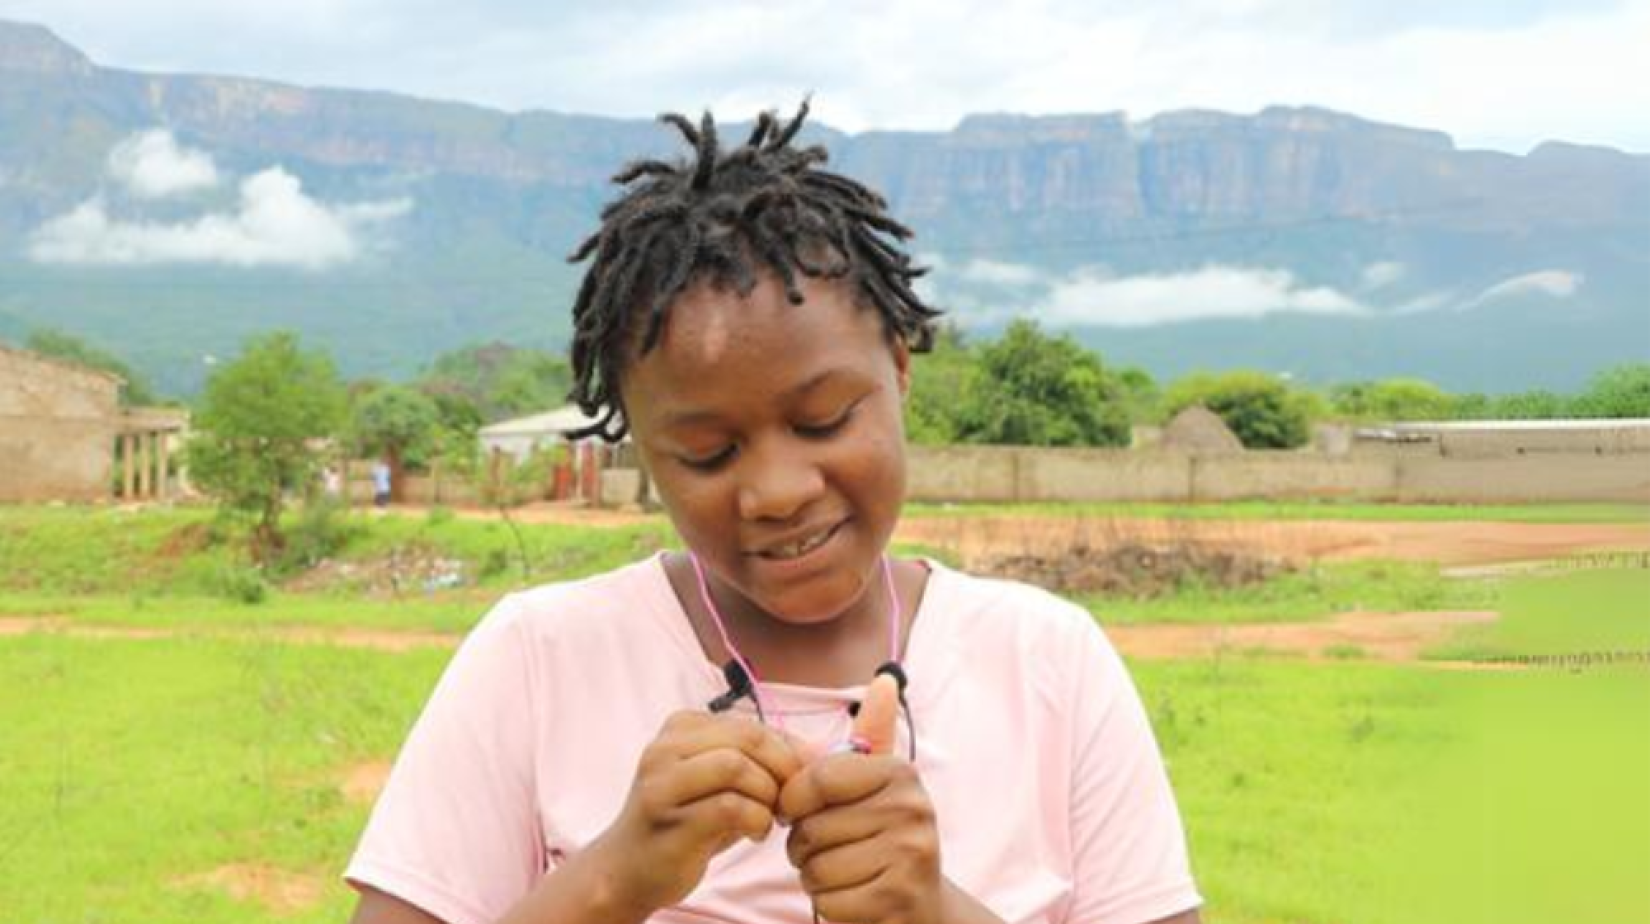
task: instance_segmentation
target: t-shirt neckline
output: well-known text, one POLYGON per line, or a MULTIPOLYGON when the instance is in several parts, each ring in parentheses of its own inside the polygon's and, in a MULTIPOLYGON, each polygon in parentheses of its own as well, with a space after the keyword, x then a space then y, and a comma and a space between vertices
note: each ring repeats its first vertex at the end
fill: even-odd
MULTIPOLYGON (((948 593, 953 573, 944 565, 928 557, 919 557, 930 572, 911 624, 902 661, 912 681, 906 696, 914 705, 939 688, 937 683, 922 681, 938 681, 941 667, 950 659, 945 657, 945 635, 936 629, 937 615, 946 611, 942 598, 948 593)), ((694 673, 704 679, 708 689, 720 692, 726 685, 720 666, 708 659, 674 590, 664 566, 664 550, 638 564, 646 569, 648 579, 647 598, 650 610, 672 641, 687 657, 694 673)), ((860 700, 865 684, 841 688, 832 688, 763 681, 761 690, 781 715, 798 715, 839 710, 846 704, 860 700)))

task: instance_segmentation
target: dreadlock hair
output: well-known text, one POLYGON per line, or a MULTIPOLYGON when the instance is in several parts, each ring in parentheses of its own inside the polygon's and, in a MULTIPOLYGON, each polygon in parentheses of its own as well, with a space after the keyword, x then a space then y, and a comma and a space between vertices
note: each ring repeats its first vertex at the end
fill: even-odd
POLYGON ((676 129, 692 149, 692 156, 671 161, 647 159, 628 164, 612 180, 627 190, 602 210, 600 227, 568 259, 575 264, 594 256, 573 306, 574 333, 571 350, 574 383, 569 398, 596 422, 575 434, 617 442, 629 431, 620 403, 619 378, 641 332, 639 357, 657 346, 673 301, 701 276, 746 298, 755 287, 759 269, 775 274, 792 306, 803 303, 798 276, 843 280, 854 289, 856 300, 879 311, 888 332, 919 353, 931 349, 938 310, 925 304, 912 287, 924 273, 898 245, 913 233, 887 214, 885 199, 869 188, 840 174, 817 168, 829 157, 822 146, 792 147, 810 108, 805 99, 794 118, 781 124, 772 112, 762 112, 745 144, 726 152, 719 146, 717 126, 708 110, 697 126, 681 114, 663 114, 658 119, 676 129))

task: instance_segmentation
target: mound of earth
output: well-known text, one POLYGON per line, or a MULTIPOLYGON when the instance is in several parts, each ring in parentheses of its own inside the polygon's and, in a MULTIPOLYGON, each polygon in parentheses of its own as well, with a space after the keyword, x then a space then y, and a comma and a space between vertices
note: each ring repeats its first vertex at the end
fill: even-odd
POLYGON ((1138 543, 1125 543, 1096 548, 1081 543, 1067 550, 1042 554, 1029 553, 985 556, 977 565, 984 574, 1025 581, 1063 593, 1093 593, 1144 598, 1167 595, 1188 586, 1231 588, 1261 583, 1292 568, 1282 559, 1257 556, 1194 544, 1155 546, 1138 543))

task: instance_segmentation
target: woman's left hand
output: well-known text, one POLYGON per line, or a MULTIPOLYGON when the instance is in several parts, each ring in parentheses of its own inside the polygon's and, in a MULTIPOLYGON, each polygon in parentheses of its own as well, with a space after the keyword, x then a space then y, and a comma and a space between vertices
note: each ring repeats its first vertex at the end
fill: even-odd
POLYGON ((941 924, 948 887, 941 871, 940 847, 933 806, 913 766, 897 756, 874 754, 836 754, 816 761, 799 772, 781 789, 779 815, 792 821, 786 850, 821 919, 866 924, 941 924))

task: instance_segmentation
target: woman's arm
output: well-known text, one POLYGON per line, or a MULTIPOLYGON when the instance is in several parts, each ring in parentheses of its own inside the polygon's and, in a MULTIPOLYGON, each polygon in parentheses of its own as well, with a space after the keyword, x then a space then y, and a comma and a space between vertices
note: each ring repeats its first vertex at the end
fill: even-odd
MULTIPOLYGON (((788 742, 752 718, 686 711, 673 714, 641 757, 629 797, 610 828, 537 882, 496 924, 642 924, 651 914, 686 897, 703 877, 712 858, 742 838, 760 840, 774 827, 772 807, 784 782, 801 768, 788 742)), ((378 890, 364 890, 352 924, 452 924, 378 890)))
MULTIPOLYGON (((571 857, 566 864, 541 879, 536 887, 513 908, 498 924, 641 924, 657 909, 626 902, 609 871, 613 868, 598 845, 571 857)), ((364 887, 350 924, 451 924, 397 897, 370 887, 364 887)))

